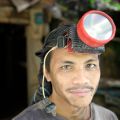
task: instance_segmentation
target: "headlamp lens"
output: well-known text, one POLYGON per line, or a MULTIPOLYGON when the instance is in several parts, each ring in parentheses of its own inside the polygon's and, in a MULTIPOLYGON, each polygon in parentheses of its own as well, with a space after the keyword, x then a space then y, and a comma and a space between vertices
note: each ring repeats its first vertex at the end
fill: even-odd
POLYGON ((87 16, 86 17, 84 21, 84 27, 86 32, 92 37, 96 39, 101 41, 104 40, 109 39, 112 35, 112 26, 109 20, 105 17, 99 14, 98 14, 92 13, 94 14, 90 14, 87 16))
POLYGON ((116 27, 111 17, 105 13, 101 11, 95 10, 91 10, 84 14, 78 22, 77 27, 77 33, 80 39, 86 44, 91 47, 98 47, 102 46, 107 43, 114 38, 116 30, 116 27))

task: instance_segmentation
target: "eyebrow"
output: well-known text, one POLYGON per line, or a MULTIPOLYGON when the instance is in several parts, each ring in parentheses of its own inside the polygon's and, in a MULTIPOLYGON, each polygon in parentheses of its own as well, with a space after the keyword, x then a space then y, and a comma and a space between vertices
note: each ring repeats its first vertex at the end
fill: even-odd
MULTIPOLYGON (((92 62, 97 61, 97 58, 94 58, 90 59, 86 61, 85 60, 85 64, 92 62)), ((76 64, 72 61, 66 60, 67 61, 63 61, 60 63, 69 64, 76 64)))
POLYGON ((96 59, 90 59, 86 61, 84 62, 86 63, 88 63, 93 62, 98 60, 96 59))
POLYGON ((62 63, 69 64, 74 64, 74 62, 70 61, 62 61, 62 63))

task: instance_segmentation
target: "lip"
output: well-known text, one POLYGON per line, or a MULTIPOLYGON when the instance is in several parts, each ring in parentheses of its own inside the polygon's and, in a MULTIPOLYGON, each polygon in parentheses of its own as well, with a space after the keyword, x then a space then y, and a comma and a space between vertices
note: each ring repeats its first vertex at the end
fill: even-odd
POLYGON ((88 95, 89 93, 90 95, 91 90, 86 88, 84 89, 80 89, 70 90, 69 92, 74 95, 77 96, 83 97, 88 95))

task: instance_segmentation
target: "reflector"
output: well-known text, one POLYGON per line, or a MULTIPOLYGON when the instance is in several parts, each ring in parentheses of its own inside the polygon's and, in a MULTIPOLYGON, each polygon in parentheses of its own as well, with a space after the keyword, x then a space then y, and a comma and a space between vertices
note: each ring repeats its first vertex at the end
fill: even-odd
POLYGON ((91 47, 98 47, 103 45, 107 43, 114 38, 116 30, 116 27, 111 17, 105 13, 101 11, 97 10, 92 10, 84 14, 78 22, 77 27, 77 32, 80 39, 86 44, 91 47))

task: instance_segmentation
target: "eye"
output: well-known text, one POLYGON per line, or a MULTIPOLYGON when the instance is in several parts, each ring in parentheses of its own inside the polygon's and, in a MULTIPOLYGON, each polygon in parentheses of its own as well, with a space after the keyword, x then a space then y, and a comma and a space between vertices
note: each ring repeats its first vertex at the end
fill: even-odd
POLYGON ((96 64, 87 64, 86 67, 86 69, 91 70, 95 70, 97 66, 96 64))
POLYGON ((61 69, 66 71, 71 70, 72 70, 72 66, 70 65, 65 65, 60 67, 61 69))

